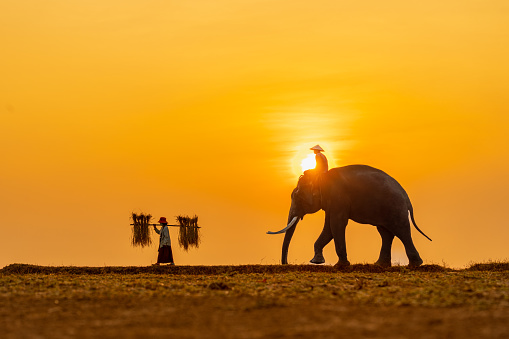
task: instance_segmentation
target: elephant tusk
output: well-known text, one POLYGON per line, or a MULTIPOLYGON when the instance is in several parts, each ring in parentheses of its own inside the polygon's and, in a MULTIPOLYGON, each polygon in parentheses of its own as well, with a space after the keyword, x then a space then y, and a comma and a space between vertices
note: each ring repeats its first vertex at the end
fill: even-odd
POLYGON ((298 218, 296 215, 287 226, 283 229, 279 231, 275 232, 268 231, 267 234, 278 234, 285 233, 289 228, 293 226, 298 219, 298 218))

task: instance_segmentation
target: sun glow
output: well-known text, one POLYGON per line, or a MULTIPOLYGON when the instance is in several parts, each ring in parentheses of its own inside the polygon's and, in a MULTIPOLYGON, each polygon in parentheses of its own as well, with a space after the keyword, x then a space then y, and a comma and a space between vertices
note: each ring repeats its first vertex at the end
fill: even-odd
POLYGON ((313 154, 309 154, 306 158, 301 161, 301 167, 303 172, 309 169, 311 169, 315 168, 316 164, 315 155, 313 154))

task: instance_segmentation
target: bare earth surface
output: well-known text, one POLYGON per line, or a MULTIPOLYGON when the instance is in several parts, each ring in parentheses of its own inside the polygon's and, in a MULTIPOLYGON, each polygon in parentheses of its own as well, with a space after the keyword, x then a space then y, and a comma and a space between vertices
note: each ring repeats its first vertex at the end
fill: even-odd
POLYGON ((289 266, 256 265, 252 266, 179 267, 108 267, 98 268, 76 267, 45 267, 26 265, 10 265, 0 270, 0 338, 131 338, 160 337, 183 338, 469 338, 509 338, 509 263, 474 265, 466 270, 453 270, 431 265, 412 270, 405 267, 381 268, 369 265, 356 265, 343 269, 326 266, 293 265, 289 266))

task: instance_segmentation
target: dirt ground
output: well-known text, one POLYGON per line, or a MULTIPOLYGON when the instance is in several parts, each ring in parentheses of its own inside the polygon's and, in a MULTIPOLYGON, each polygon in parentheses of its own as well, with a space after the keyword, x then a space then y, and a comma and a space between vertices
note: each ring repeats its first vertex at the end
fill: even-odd
POLYGON ((509 310, 474 310, 462 307, 435 309, 419 307, 382 307, 351 305, 331 300, 299 300, 283 306, 251 298, 205 297, 146 298, 140 299, 133 297, 97 300, 83 299, 62 300, 57 305, 54 300, 35 300, 31 297, 7 301, 1 308, 2 337, 7 339, 14 338, 132 338, 159 337, 184 338, 415 338, 509 338, 509 310))
POLYGON ((129 275, 115 274, 74 275, 62 274, 0 274, 0 338, 148 338, 152 337, 189 338, 460 338, 509 338, 509 274, 505 272, 465 272, 436 273, 410 272, 362 273, 266 273, 203 275, 133 274, 129 275))

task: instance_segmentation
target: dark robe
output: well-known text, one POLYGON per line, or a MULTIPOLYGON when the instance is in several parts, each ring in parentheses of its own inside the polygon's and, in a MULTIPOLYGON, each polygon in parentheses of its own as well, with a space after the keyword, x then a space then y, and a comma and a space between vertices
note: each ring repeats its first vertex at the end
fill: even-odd
POLYGON ((163 246, 159 248, 158 258, 157 259, 157 263, 173 263, 173 259, 171 246, 163 245, 163 246))

